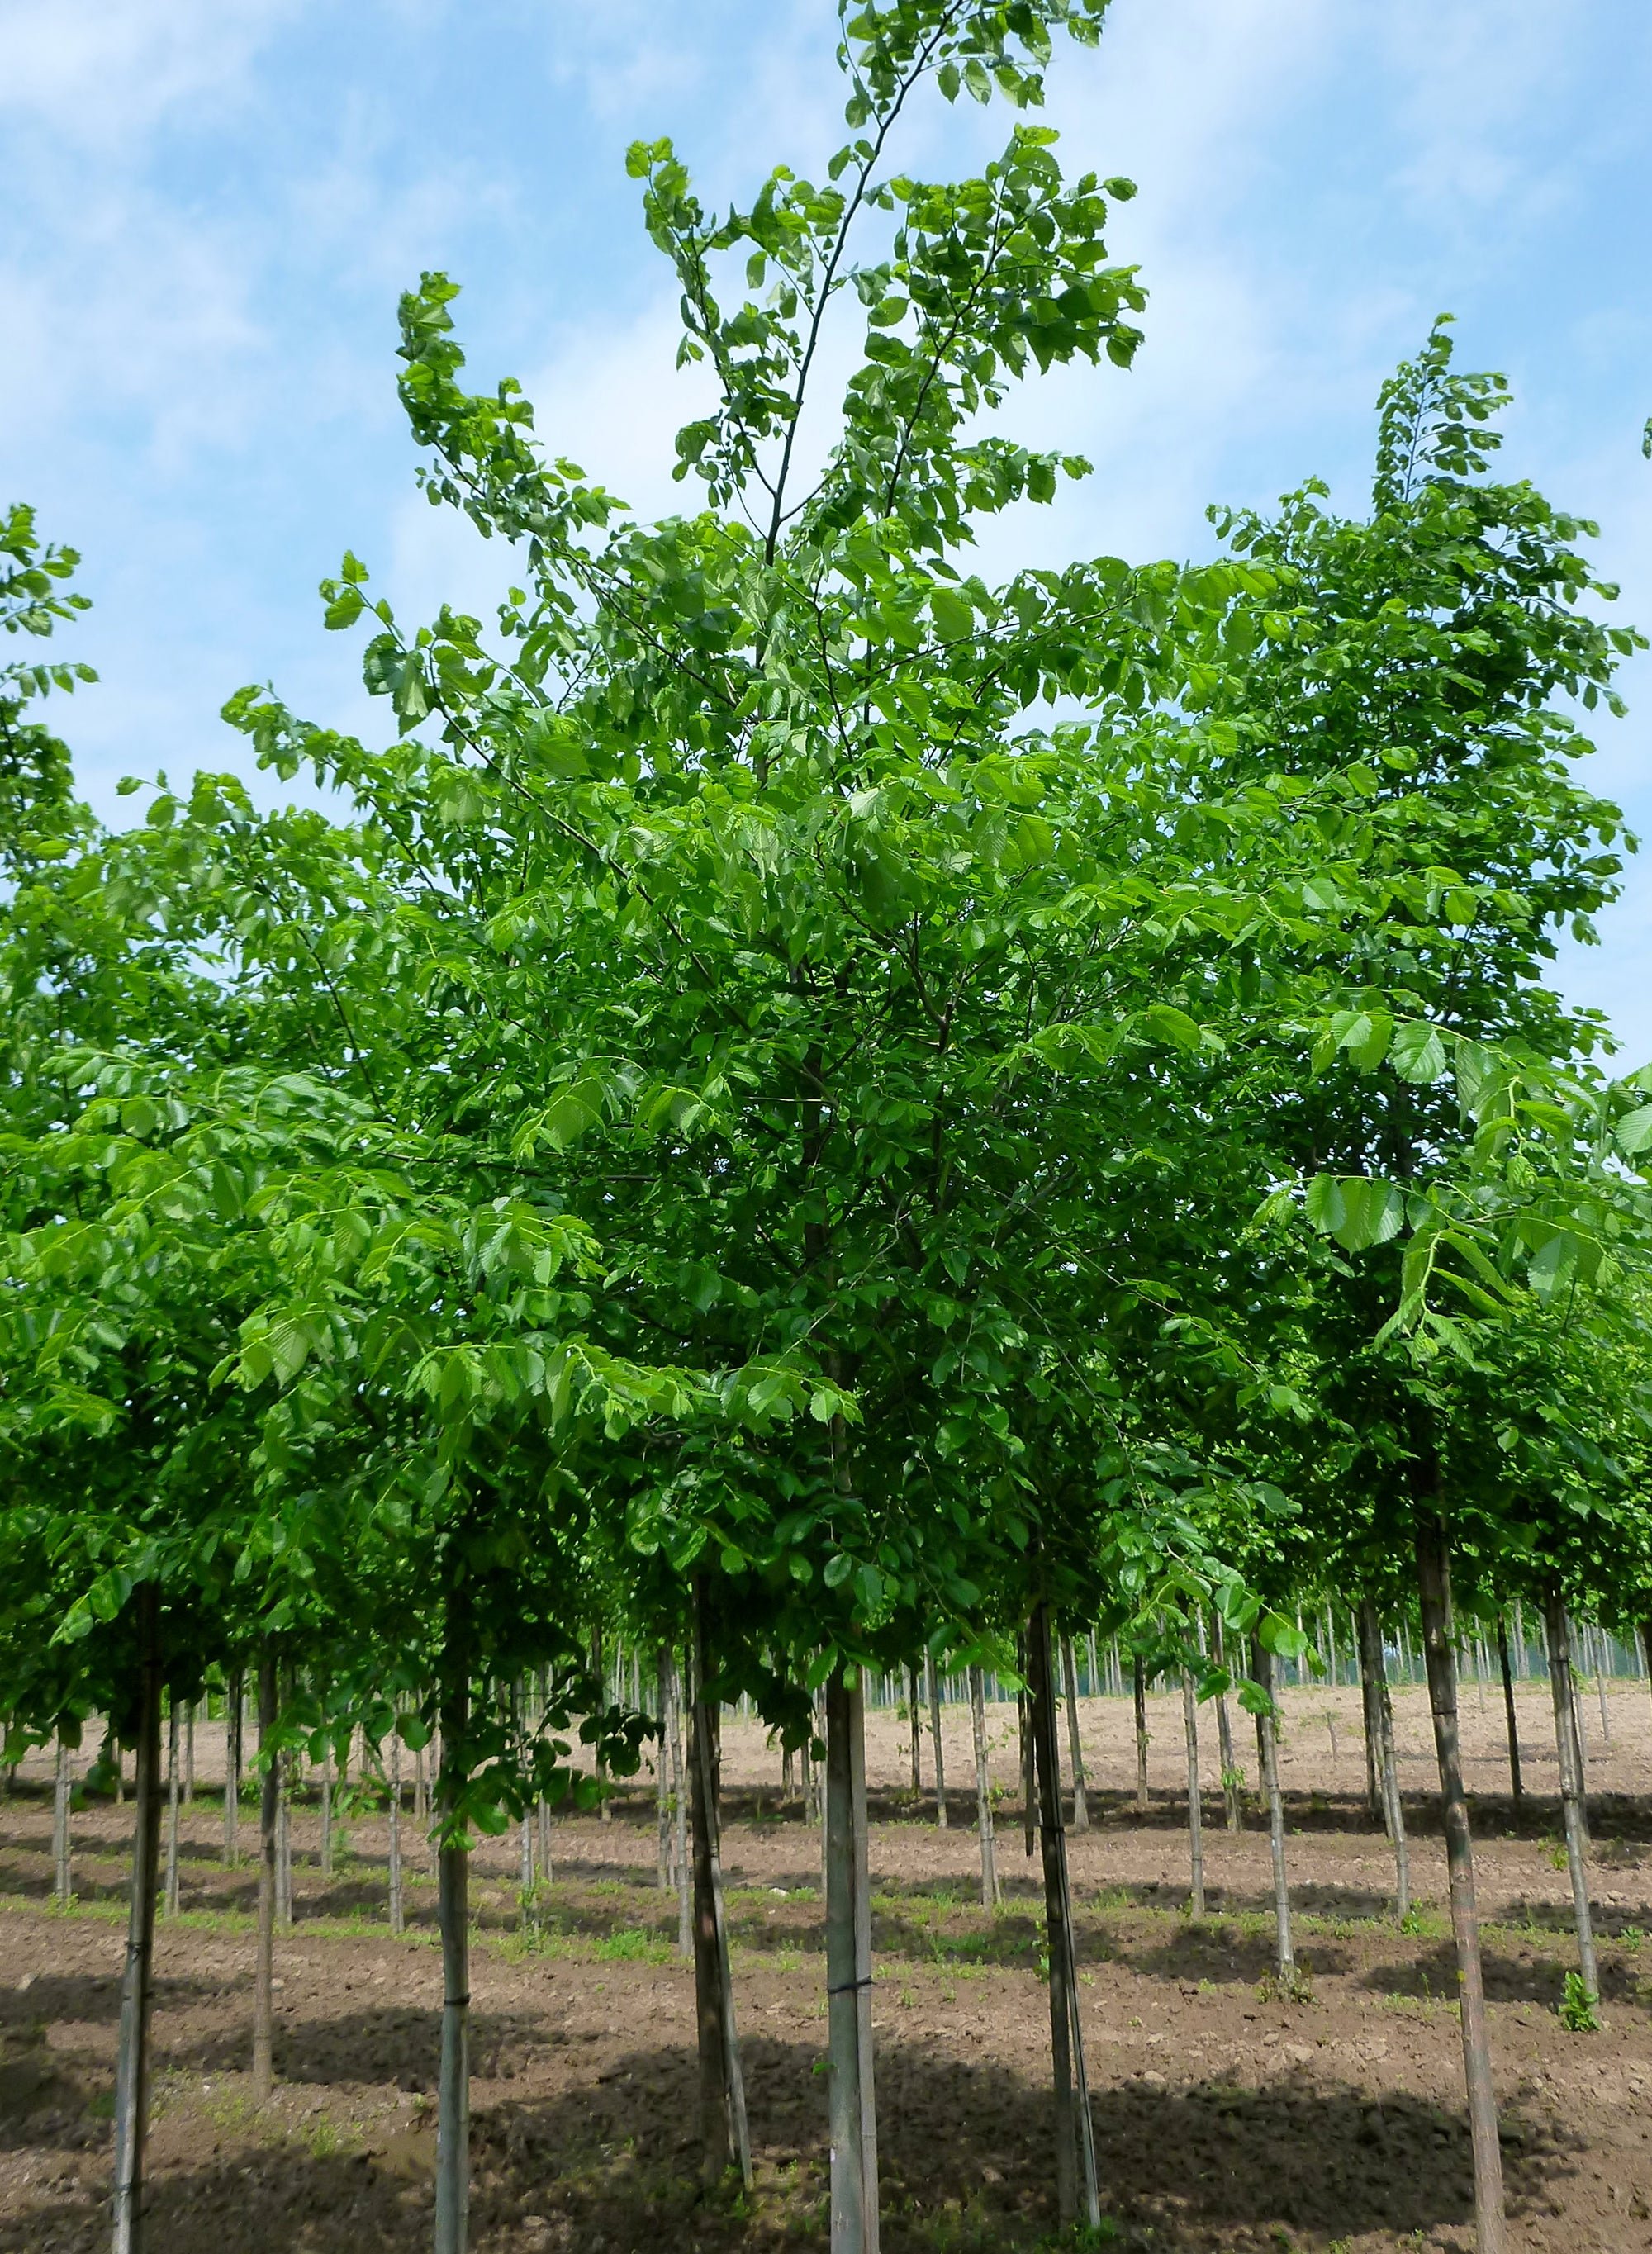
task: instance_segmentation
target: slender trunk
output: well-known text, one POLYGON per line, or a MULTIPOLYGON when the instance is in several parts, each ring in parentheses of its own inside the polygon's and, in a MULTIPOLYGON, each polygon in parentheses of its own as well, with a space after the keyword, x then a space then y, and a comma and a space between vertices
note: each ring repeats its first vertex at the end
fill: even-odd
POLYGON ((158 1588, 152 1581, 140 1584, 136 1600, 138 1646, 138 1732, 136 1753, 135 1824, 128 1938, 121 1997, 114 2132, 115 2142, 113 2254, 142 2254, 145 2244, 144 2174, 154 1945, 160 1838, 159 1739, 162 1682, 158 1588))
POLYGON ((694 1870, 694 1944, 704 2176, 713 2185, 737 2162, 749 2188, 752 2177, 742 2076, 735 2022, 721 1880, 718 1834, 720 1772, 720 1706, 704 1693, 705 1660, 700 1630, 696 1629, 690 1757, 694 1870))
POLYGON ((937 1828, 948 1829, 941 1704, 938 1681, 933 1654, 927 1654, 925 1662, 930 1718, 930 1726, 936 1789, 937 1828))
POLYGON ((667 1891, 670 1884, 671 1800, 668 1744, 673 1728, 668 1654, 662 1644, 657 1653, 657 1691, 659 1726, 656 1777, 657 1875, 659 1890, 667 1891))
POLYGON ((688 1844, 689 1812, 682 1734, 683 1692, 674 1659, 671 1663, 672 1710, 669 1749, 675 1819, 674 1840, 678 1908, 678 1953, 685 1960, 692 1954, 693 1943, 691 1886, 692 1880, 688 1844))
POLYGON ((398 1714, 394 1720, 390 1739, 388 1835, 388 1914, 391 1935, 399 1936, 404 1930, 400 1824, 402 1791, 401 1768, 401 1742, 398 1714))
POLYGON ((1063 1635, 1060 1642, 1066 1698, 1070 1754, 1073 1780, 1073 1829, 1080 1833, 1088 1831, 1089 1821, 1078 1702, 1076 1668, 1071 1639, 1063 1635))
POLYGON ((192 1700, 186 1705, 185 1726, 184 1803, 186 1810, 192 1808, 194 1795, 194 1739, 197 1701, 192 1700))
POLYGON ((864 1728, 861 1692, 850 1687, 840 1667, 826 1685, 826 1959, 830 2078, 830 2244, 832 2254, 875 2254, 878 2243, 878 2206, 871 2034, 870 1907, 864 1860, 864 1728))
POLYGON ((1023 1684, 1017 1696, 1018 1740, 1025 1856, 1030 1858, 1035 1851, 1037 1825, 1033 1752, 1030 1712, 1030 1698, 1026 1682, 1027 1668, 1025 1637, 1018 1637, 1017 1667, 1023 1684))
POLYGON ((1410 1912, 1409 1855, 1395 1753, 1391 1700, 1387 1677, 1381 1625, 1374 1605, 1368 1600, 1361 1604, 1358 1620, 1362 1680, 1368 1688, 1371 1724, 1375 1731, 1382 1813, 1394 1851, 1396 1861, 1396 1922, 1403 1922, 1410 1912))
POLYGON ((1441 1789, 1454 1938, 1458 1962, 1460 2011, 1473 2154, 1478 2254, 1504 2254, 1506 2244, 1502 2174, 1482 1976, 1471 1834, 1459 1745, 1454 1654, 1451 1641, 1449 1553, 1444 1527, 1438 1519, 1424 1516, 1417 1523, 1416 1547, 1423 1634, 1441 1789))
POLYGON ((1604 1744, 1609 1749, 1611 1742, 1606 1694, 1606 1669, 1607 1648, 1605 1632, 1597 1627, 1591 1631, 1598 1701, 1600 1713, 1604 1744))
POLYGON ((1137 1763, 1137 1805, 1138 1811, 1146 1812, 1149 1807, 1148 1768, 1149 1737, 1146 1724, 1144 1663, 1138 1655, 1133 1658, 1133 1692, 1137 1763))
POLYGON ((978 1665, 969 1670, 972 1732, 976 1774, 977 1816, 983 1908, 995 1909, 1000 1898, 996 1867, 996 1858, 985 1718, 984 1671, 978 1665))
POLYGON ((240 1667, 228 1671, 226 1700, 226 1782, 225 1785, 223 1859, 226 1866, 233 1868, 238 1862, 238 1818, 242 1757, 243 1682, 240 1667))
POLYGON ((261 1759, 258 1892, 255 1966, 252 2067, 254 2103, 260 2107, 269 2104, 273 2093, 273 1952, 277 1884, 278 1777, 271 1742, 276 1714, 276 1671, 273 1648, 266 1642, 258 1667, 258 1715, 261 1759))
POLYGON ((179 1869, 180 1717, 175 1698, 169 1716, 168 1738, 167 1821, 164 1884, 164 1913, 170 1919, 178 1915, 179 1906, 179 1869))
POLYGON ((1199 1755, 1196 1687, 1192 1670, 1183 1668, 1183 1703, 1187 1774, 1188 1824, 1190 1861, 1190 1914, 1200 1921, 1205 1917, 1205 1903, 1202 1855, 1202 1815, 1199 1755))
POLYGON ((65 1907, 72 1898, 70 1815, 72 1786, 70 1750, 60 1735, 58 1740, 54 1782, 52 1846, 53 1857, 53 1899, 65 1907))
MULTIPOLYGON (((1040 1796, 1040 1822, 1045 1886, 1056 2151, 1056 2184, 1059 2220, 1065 2230, 1079 2220, 1082 2189, 1084 2220, 1092 2230, 1099 2229, 1100 2216, 1094 2143, 1077 1999, 1075 1954, 1061 1804, 1059 1741, 1048 1616, 1041 1604, 1034 1612, 1028 1634, 1032 1727, 1040 1796)), ((1072 1682, 1072 1649, 1067 1644, 1062 1654, 1069 1685, 1072 1682)))
POLYGON ((1545 1624, 1559 1766, 1563 1819, 1581 1975, 1591 1996, 1598 1998, 1600 1989, 1585 1860, 1589 1844, 1580 1787, 1581 1764, 1575 1739, 1575 1708, 1571 1694, 1572 1665, 1567 1620, 1558 1588, 1551 1586, 1545 1602, 1545 1624))
POLYGON ((333 1868, 332 1814, 333 1802, 332 1754, 329 1745, 323 1764, 320 1785, 320 1868, 323 1878, 331 1878, 333 1868))
POLYGON ((919 1675, 915 1666, 907 1669, 911 1787, 914 1801, 920 1802, 923 1790, 921 1778, 921 1719, 919 1675))
MULTIPOLYGON (((603 1643, 601 1628, 598 1626, 592 1632, 592 1668, 598 1687, 598 1704, 606 1706, 607 1697, 604 1674, 603 1643)), ((602 1796, 599 1806, 599 1820, 606 1824, 612 1821, 612 1807, 606 1793, 602 1796)), ((599 1751, 595 1760, 596 1774, 599 1780, 606 1779, 606 1763, 599 1751)))
MULTIPOLYGON (((1227 1695, 1220 1692, 1215 1700, 1219 1754, 1228 1831, 1236 1835, 1242 1831, 1242 1783, 1236 1759, 1227 1695)), ((1220 1613, 1213 1613, 1214 1655, 1217 1666, 1225 1670, 1227 1662, 1224 1629, 1220 1613)))
POLYGON ((1368 1811, 1387 1824, 1387 1807, 1381 1774, 1380 1748, 1381 1730, 1376 1670, 1381 1662, 1381 1631, 1374 1604, 1363 1598, 1357 1607, 1356 1622, 1366 1774, 1366 1795, 1368 1811))
POLYGON ((1271 1656, 1254 1636, 1251 1642, 1252 1674, 1270 1703, 1267 1710, 1256 1716, 1261 1780, 1268 1807, 1276 1929, 1276 1970, 1280 1982, 1288 1988, 1296 1979, 1284 1844, 1284 1819, 1278 1775, 1277 1736, 1273 1707, 1273 1674, 1271 1656))
POLYGON ((1496 1618, 1497 1650, 1504 1704, 1508 1746, 1513 1800, 1517 1810, 1523 1801, 1523 1790, 1516 1709, 1505 1615, 1501 1610, 1496 1618))
POLYGON ((449 1592, 440 1715, 442 1740, 438 1852, 438 1907, 444 1986, 440 2048, 434 2238, 435 2254, 466 2254, 470 2182, 469 2127, 469 1972, 468 1845, 459 1827, 458 1809, 466 1775, 470 1676, 470 1627, 467 1601, 461 1592, 449 1592))

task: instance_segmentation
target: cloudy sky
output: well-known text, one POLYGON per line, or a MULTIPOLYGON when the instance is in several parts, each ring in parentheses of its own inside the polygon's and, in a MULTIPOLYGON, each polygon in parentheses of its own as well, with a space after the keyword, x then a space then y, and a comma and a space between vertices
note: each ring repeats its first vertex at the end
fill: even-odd
MULTIPOLYGON (((689 406, 672 367, 672 298, 623 169, 627 141, 669 132, 710 198, 743 197, 773 161, 816 168, 842 135, 826 0, 0 0, 0 496, 35 501, 49 535, 80 547, 95 611, 74 638, 103 677, 66 716, 93 802, 112 815, 117 777, 242 763, 216 710, 238 683, 268 678, 313 719, 371 728, 347 640, 321 633, 313 588, 350 545, 405 612, 488 598, 499 559, 419 500, 394 393, 396 297, 424 268, 444 268, 466 285, 458 320, 477 382, 520 375, 551 440, 639 508, 670 508, 669 437, 689 406)), ((1013 409, 1017 433, 1088 452, 1096 476, 1009 529, 1021 561, 1107 550, 1133 558, 1208 553, 1207 502, 1267 500, 1312 472, 1356 507, 1367 479, 1376 387, 1442 309, 1458 316, 1460 364, 1503 368, 1517 386, 1503 461, 1600 523, 1602 564, 1622 581, 1624 615, 1652 623, 1652 470, 1639 452, 1652 389, 1652 11, 1643 0, 1117 0, 1099 53, 1058 53, 1050 108, 1068 166, 1129 173, 1141 188, 1111 237, 1152 290, 1137 368, 1063 374, 1013 409)), ((1612 1015, 1634 1063, 1652 1056, 1652 847, 1593 950, 1566 955, 1560 983, 1612 1015)), ((1652 662, 1627 668, 1631 719, 1604 725, 1592 777, 1652 831, 1652 662)), ((904 161, 925 172, 980 160, 1008 118, 937 105, 915 119, 904 161)))

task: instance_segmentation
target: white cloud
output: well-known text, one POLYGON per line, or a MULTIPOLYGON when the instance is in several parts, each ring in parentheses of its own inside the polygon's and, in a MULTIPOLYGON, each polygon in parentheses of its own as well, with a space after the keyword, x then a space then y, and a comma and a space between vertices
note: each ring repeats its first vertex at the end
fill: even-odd
POLYGON ((304 10, 311 0, 59 0, 45 8, 36 0, 0 0, 0 50, 6 60, 0 80, 0 111, 47 127, 55 135, 107 157, 137 142, 169 114, 210 102, 219 111, 250 91, 251 66, 270 38, 304 10))

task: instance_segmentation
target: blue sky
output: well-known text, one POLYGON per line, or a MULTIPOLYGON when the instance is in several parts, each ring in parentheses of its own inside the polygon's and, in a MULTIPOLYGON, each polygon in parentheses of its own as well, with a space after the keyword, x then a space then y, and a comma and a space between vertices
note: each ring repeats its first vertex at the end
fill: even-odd
MULTIPOLYGON (((673 366, 672 290, 640 228, 622 155, 631 137, 670 132, 708 196, 744 195, 772 161, 816 168, 841 136, 831 13, 821 0, 608 0, 601 10, 540 0, 0 0, 0 497, 34 500, 50 535, 80 546, 95 610, 74 639, 104 678, 64 713, 88 794, 109 816, 118 775, 242 764, 217 708, 240 682, 270 678, 309 718, 371 729, 350 640, 321 633, 314 584, 352 546, 405 613, 489 598, 500 560, 419 500, 394 391, 396 296, 427 266, 465 283, 459 324, 479 382, 514 372, 537 402, 544 435, 640 508, 671 508, 670 434, 690 407, 673 366)), ((1638 445, 1652 394, 1652 9, 1638 0, 1117 0, 1099 53, 1058 52, 1049 110, 1068 166, 1130 173, 1141 190, 1113 229, 1114 255, 1138 261, 1152 297, 1137 368, 1064 374, 1012 405, 1010 428, 1090 455, 1096 476, 993 534, 995 564, 1107 550, 1134 558, 1208 552, 1208 501, 1265 502, 1313 472, 1356 507, 1367 480, 1376 387, 1443 308, 1458 315, 1460 363, 1506 369, 1517 387, 1503 462, 1602 525, 1599 556, 1624 586, 1623 615, 1652 623, 1652 472, 1638 445)), ((1652 853, 1603 926, 1605 947, 1564 956, 1562 986, 1609 1012, 1634 1063, 1652 1056, 1652 853)), ((1626 669, 1631 719, 1604 725, 1591 777, 1652 832, 1652 663, 1626 669)), ((978 159, 1007 130, 1007 114, 934 106, 917 118, 905 161, 932 174, 978 159)))

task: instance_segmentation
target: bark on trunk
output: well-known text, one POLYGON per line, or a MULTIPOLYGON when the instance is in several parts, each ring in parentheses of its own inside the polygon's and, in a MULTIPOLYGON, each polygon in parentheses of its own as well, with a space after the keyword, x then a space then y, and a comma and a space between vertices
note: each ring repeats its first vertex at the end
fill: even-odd
POLYGON ((916 1667, 910 1667, 907 1671, 911 1782, 912 1792, 915 1802, 920 1802, 923 1791, 921 1777, 921 1719, 919 1675, 916 1667))
POLYGON ((261 1656, 258 1671, 258 1714, 261 1751, 267 1755, 260 1768, 260 1838, 253 2023, 253 2093, 256 2106, 268 2105, 273 2093, 273 1944, 276 1905, 278 1779, 273 1753, 269 1749, 276 1714, 276 1676, 274 1653, 268 1646, 261 1656))
POLYGON ((150 2037, 160 1830, 159 1736, 162 1677, 158 1587, 151 1582, 140 1585, 136 1600, 139 1650, 138 1730, 136 1753, 135 1825, 128 1938, 121 1998, 114 2131, 115 2148, 113 2217, 113 2254, 143 2254, 145 2240, 144 2205, 150 2037))
POLYGON ((675 1815, 675 1844, 678 1913, 678 1950, 680 1957, 690 1958, 693 1950, 691 1873, 688 1843, 690 1821, 682 1731, 683 1693, 674 1660, 671 1666, 673 1698, 670 1741, 671 1780, 675 1815))
POLYGON ((1373 1663, 1373 1647, 1380 1659, 1381 1648, 1380 1629, 1374 1606, 1368 1599, 1361 1600, 1356 1617, 1366 1772, 1366 1796, 1368 1812, 1388 1824, 1387 1802, 1382 1784, 1380 1749, 1381 1735, 1378 1694, 1373 1663))
POLYGON ((1188 1829, 1190 1859, 1190 1914, 1201 1922, 1205 1915, 1205 1902, 1202 1852, 1202 1813, 1199 1758, 1196 1685, 1191 1670, 1183 1669, 1183 1703, 1187 1775, 1188 1829))
POLYGON ((57 1747, 53 1801, 53 1900, 66 1906, 72 1897, 70 1814, 72 1787, 70 1749, 60 1736, 57 1747))
POLYGON ((671 1874, 671 1796, 668 1747, 673 1727, 668 1660, 665 1646, 660 1646, 657 1656, 657 1697, 659 1720, 656 1763, 657 1872, 659 1890, 668 1891, 671 1874))
POLYGON ((985 1723, 984 1671, 978 1665, 969 1670, 972 1732, 976 1775, 977 1819, 983 1908, 995 1909, 999 1900, 985 1723))
MULTIPOLYGON (((1276 1930, 1276 1970, 1280 1983, 1288 1987, 1295 1981, 1295 1970, 1288 1883, 1285 1860, 1284 1810, 1278 1777, 1277 1735, 1271 1707, 1256 1717, 1263 1789, 1268 1804, 1276 1930)), ((1270 1702, 1273 1695, 1272 1656, 1253 1637, 1251 1646, 1252 1674, 1270 1702)))
POLYGON ((1387 1677, 1381 1626, 1374 1604, 1363 1601, 1359 1611, 1362 1677, 1368 1688, 1370 1712, 1375 1729, 1382 1814, 1393 1847, 1396 1862, 1396 1919, 1402 1922, 1410 1912, 1409 1855, 1395 1753, 1391 1700, 1387 1677))
POLYGON ((1138 1811, 1146 1812, 1149 1806, 1148 1768, 1148 1751, 1149 1739, 1146 1724, 1144 1663, 1138 1655, 1133 1660, 1133 1693, 1137 1761, 1137 1805, 1138 1811))
MULTIPOLYGON (((1094 2143, 1077 1998, 1075 1956, 1069 1880, 1062 1824, 1059 1740, 1048 1617, 1041 1605, 1033 1614, 1029 1633, 1032 1730, 1040 1797, 1040 1824, 1045 1887, 1054 2107, 1056 2183, 1059 2220, 1066 2230, 1082 2218, 1092 2230, 1099 2228, 1100 2216, 1094 2143)), ((1071 1650, 1068 1645, 1062 1654, 1071 1684, 1071 1650)))
POLYGON ((1063 1635, 1060 1646, 1073 1782, 1073 1829, 1080 1833, 1088 1831, 1089 1821, 1078 1703, 1076 1668, 1071 1638, 1063 1635))
POLYGON ((167 1817, 164 1891, 165 1914, 170 1918, 177 1916, 179 1906, 179 1794, 180 1716, 176 1701, 172 1702, 168 1727, 167 1817))
POLYGON ((752 2179, 743 2084, 733 2005, 720 1869, 718 1817, 720 1769, 720 1711, 716 1702, 704 1696, 704 1654, 696 1639, 690 1760, 694 1874, 694 1940, 703 2174, 709 2185, 718 2182, 730 2166, 737 2163, 748 2187, 752 2179))
POLYGON ((242 1728, 244 1694, 242 1671, 238 1667, 228 1672, 226 1698, 226 1768, 223 1858, 226 1866, 234 1867, 238 1860, 238 1814, 242 1762, 242 1728))
POLYGON ((928 1654, 925 1662, 936 1790, 937 1828, 948 1829, 941 1706, 938 1680, 933 1654, 928 1654))
POLYGON ((1423 1635, 1441 1789, 1454 1939, 1458 1963, 1460 2019, 1473 2156, 1478 2254, 1505 2254, 1506 2240, 1502 2174, 1482 1976, 1471 1835, 1459 1746, 1455 1661, 1451 1639, 1449 1556, 1445 1531, 1438 1520, 1424 1516, 1417 1525, 1416 1548, 1423 1635))
POLYGON ((1026 1686, 1027 1666, 1025 1636, 1018 1637, 1017 1664, 1024 1684, 1017 1697, 1024 1854, 1030 1859, 1035 1851, 1037 1826, 1035 1780, 1029 1692, 1026 1686))
POLYGON ((441 1712, 442 1758, 438 1798, 443 1832, 438 1845, 438 1908, 444 1984, 439 2069, 434 2245, 437 2254, 466 2254, 470 2184, 468 2046, 470 2007, 468 1949, 468 1849, 445 1835, 464 1785, 469 1715, 469 1623, 462 1600, 449 1596, 441 1712))
POLYGON ((1555 1714, 1564 1827, 1581 1975, 1592 1998, 1599 1998, 1599 1979, 1587 1887, 1586 1860, 1589 1843, 1580 1788, 1581 1764, 1576 1737, 1576 1710, 1572 1698, 1569 1628, 1559 1589, 1551 1587, 1545 1599, 1544 1614, 1552 1697, 1555 1714))
POLYGON ((1516 1709, 1505 1615, 1500 1611, 1496 1621, 1497 1648, 1504 1704, 1508 1746, 1513 1800, 1517 1810, 1524 1800, 1516 1709))
POLYGON ((388 1835, 388 1914, 391 1934, 398 1936, 403 1931, 402 1875, 400 1828, 402 1789, 399 1724, 399 1716, 396 1718, 390 1738, 388 1835))
MULTIPOLYGON (((1220 1693, 1215 1701, 1219 1753, 1227 1826, 1231 1834, 1239 1834, 1242 1830, 1242 1787, 1232 1733, 1227 1694, 1220 1693)), ((1214 1654, 1218 1667, 1227 1668, 1224 1629, 1220 1614, 1213 1614, 1214 1654)))
POLYGON ((830 2244, 832 2254, 878 2254, 878 2202, 871 2033, 870 1907, 864 1858, 863 1715, 860 1691, 849 1688, 840 1667, 826 1685, 826 1957, 830 2082, 830 2244))

